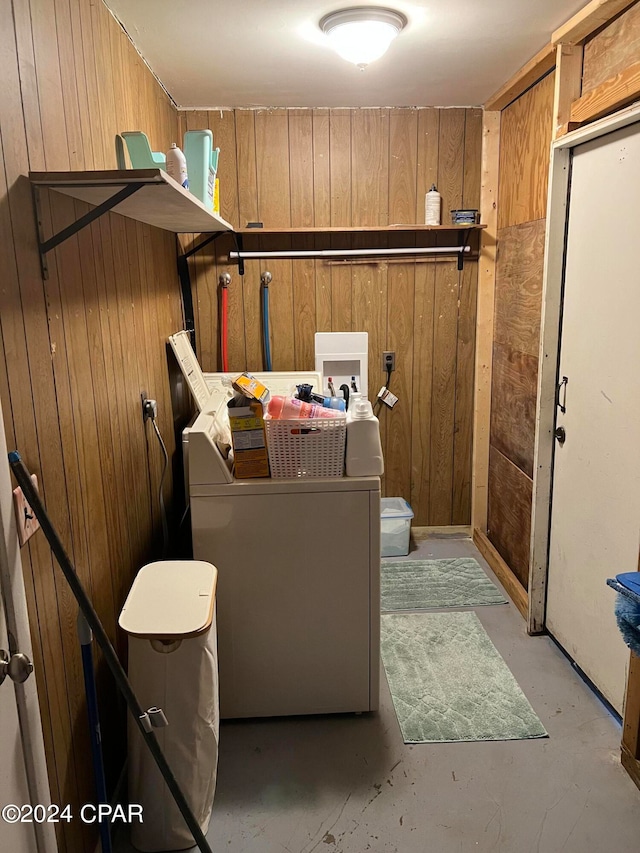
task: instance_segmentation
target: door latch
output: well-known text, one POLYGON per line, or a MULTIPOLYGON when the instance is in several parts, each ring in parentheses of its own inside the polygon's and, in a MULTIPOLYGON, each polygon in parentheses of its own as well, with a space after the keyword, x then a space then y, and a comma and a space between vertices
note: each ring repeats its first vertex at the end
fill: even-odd
POLYGON ((561 426, 556 429, 554 434, 556 439, 561 446, 565 443, 566 439, 566 432, 564 426, 561 426))
POLYGON ((22 653, 17 653, 10 655, 5 649, 0 649, 0 685, 3 683, 7 676, 16 683, 24 683, 29 677, 33 670, 33 665, 28 656, 22 653))
POLYGON ((566 412, 566 394, 568 382, 568 377, 563 376, 561 381, 557 387, 556 399, 556 403, 562 413, 565 414, 566 412), (560 402, 560 396, 561 392, 563 396, 562 402, 560 402))

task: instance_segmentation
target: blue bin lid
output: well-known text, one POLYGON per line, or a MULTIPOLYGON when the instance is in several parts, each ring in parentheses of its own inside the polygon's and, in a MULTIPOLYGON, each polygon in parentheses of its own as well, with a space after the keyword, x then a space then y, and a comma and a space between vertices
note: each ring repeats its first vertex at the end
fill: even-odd
POLYGON ((619 574, 616 576, 616 580, 623 586, 639 595, 640 595, 640 572, 635 571, 619 574))

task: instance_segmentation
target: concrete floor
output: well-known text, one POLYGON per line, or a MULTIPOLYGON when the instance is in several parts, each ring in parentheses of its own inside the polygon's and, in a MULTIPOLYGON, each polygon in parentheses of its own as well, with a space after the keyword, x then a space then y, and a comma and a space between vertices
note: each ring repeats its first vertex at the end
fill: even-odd
MULTIPOLYGON (((547 729, 550 738, 526 741, 409 745, 403 743, 383 673, 380 712, 375 714, 228 722, 222 723, 217 791, 208 838, 214 853, 313 853, 384 853, 489 853, 636 853, 640 848, 640 794, 619 763, 620 726, 572 668, 570 663, 548 637, 527 637, 523 620, 513 605, 479 607, 475 611, 547 729)), ((408 559, 474 555, 494 581, 494 577, 470 539, 444 538, 421 541, 408 559)), ((117 848, 123 853, 132 849, 125 844, 117 848)))

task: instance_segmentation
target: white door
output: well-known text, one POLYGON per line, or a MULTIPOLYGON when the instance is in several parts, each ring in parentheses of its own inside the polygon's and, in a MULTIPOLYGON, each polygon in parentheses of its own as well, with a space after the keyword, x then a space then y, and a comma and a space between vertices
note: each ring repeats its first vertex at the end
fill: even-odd
MULTIPOLYGON (((54 823, 42 822, 42 808, 33 814, 34 822, 16 821, 16 809, 32 806, 47 807, 51 804, 36 683, 33 673, 24 683, 16 684, 7 676, 0 686, 0 851, 18 853, 56 853, 57 847, 54 823)), ((16 651, 32 657, 28 617, 12 500, 12 483, 9 469, 2 411, 0 406, 0 649, 8 653, 16 651), (10 650, 8 628, 16 645, 10 650)), ((31 815, 23 809, 20 816, 28 819, 31 815)))
MULTIPOLYGON (((565 414, 558 408, 557 425, 567 432, 564 445, 556 441, 548 583, 546 627, 618 712, 622 711, 628 651, 619 636, 613 611, 615 594, 604 584, 608 576, 637 569, 640 534, 640 292, 640 124, 636 123, 576 147, 573 152, 559 377, 568 376, 565 414)), ((563 388, 558 401, 565 401, 563 388)))
MULTIPOLYGON (((12 853, 33 853, 37 850, 33 824, 18 822, 12 823, 16 813, 10 806, 20 807, 30 804, 30 796, 27 782, 22 739, 20 731, 14 685, 8 676, 0 686, 0 811, 0 850, 12 851, 12 853)), ((2 588, 0 584, 0 648, 5 651, 9 649, 2 588)))

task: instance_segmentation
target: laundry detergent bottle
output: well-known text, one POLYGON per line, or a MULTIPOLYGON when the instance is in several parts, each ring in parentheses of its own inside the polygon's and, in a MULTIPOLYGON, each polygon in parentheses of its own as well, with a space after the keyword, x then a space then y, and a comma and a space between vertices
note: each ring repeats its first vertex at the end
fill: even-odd
POLYGON ((381 444, 378 418, 374 415, 371 402, 366 399, 357 399, 349 408, 347 413, 346 434, 346 474, 351 477, 380 476, 384 473, 384 464, 381 444))

